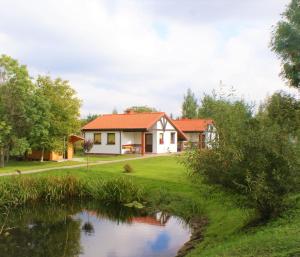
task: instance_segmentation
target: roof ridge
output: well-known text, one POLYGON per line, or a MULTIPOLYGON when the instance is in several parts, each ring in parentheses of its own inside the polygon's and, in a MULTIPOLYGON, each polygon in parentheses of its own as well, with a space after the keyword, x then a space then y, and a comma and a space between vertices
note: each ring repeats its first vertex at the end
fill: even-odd
POLYGON ((128 113, 112 114, 102 114, 102 116, 110 116, 125 115, 135 115, 150 114, 165 114, 165 112, 136 112, 134 113, 128 113))

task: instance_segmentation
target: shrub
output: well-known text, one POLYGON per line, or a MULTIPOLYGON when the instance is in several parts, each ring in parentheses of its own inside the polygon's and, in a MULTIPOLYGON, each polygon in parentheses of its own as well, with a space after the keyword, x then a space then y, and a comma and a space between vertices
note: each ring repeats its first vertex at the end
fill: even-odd
POLYGON ((134 171, 132 166, 129 164, 125 164, 123 167, 123 172, 126 173, 132 173, 134 171))
POLYGON ((207 184, 217 184, 236 193, 241 194, 245 196, 248 204, 256 209, 263 220, 278 215, 284 206, 284 197, 296 187, 299 170, 297 163, 297 154, 295 140, 291 140, 290 135, 282 125, 275 122, 273 118, 268 117, 268 113, 259 114, 255 117, 246 114, 250 113, 250 109, 245 105, 222 101, 216 100, 214 104, 222 106, 222 108, 215 108, 215 115, 214 119, 216 124, 218 135, 218 142, 213 142, 211 150, 191 149, 185 153, 183 162, 189 169, 193 173, 201 174, 207 184))

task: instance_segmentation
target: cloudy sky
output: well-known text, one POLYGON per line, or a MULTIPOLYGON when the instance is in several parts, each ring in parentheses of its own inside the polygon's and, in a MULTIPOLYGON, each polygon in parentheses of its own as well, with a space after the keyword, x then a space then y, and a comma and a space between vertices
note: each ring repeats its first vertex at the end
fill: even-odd
POLYGON ((91 113, 110 113, 115 106, 120 113, 125 107, 136 105, 149 105, 168 113, 179 114, 183 95, 189 87, 200 97, 204 92, 208 93, 219 86, 221 80, 224 85, 235 87, 238 95, 258 103, 267 95, 277 90, 288 89, 279 76, 280 63, 269 48, 270 37, 273 25, 278 21, 289 0, 129 0, 0 0, 0 53, 8 54, 27 65, 32 75, 47 74, 69 80, 83 101, 82 116, 91 113))

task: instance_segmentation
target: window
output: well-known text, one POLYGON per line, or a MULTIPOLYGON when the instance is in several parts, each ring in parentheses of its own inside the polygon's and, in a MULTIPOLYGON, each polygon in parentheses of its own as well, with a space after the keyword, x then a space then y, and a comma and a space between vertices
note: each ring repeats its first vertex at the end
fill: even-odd
POLYGON ((101 133, 94 133, 94 144, 101 144, 101 133))
POLYGON ((171 135, 170 142, 171 144, 175 144, 175 137, 176 133, 175 132, 171 132, 170 137, 171 135))
POLYGON ((115 145, 115 133, 107 133, 107 144, 110 145, 115 145))
POLYGON ((164 144, 164 135, 165 134, 161 133, 159 135, 159 144, 164 144))

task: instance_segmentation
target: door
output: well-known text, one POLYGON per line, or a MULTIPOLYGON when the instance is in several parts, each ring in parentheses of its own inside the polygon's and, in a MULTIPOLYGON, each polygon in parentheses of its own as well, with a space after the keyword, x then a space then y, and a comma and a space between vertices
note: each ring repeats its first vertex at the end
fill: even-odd
POLYGON ((152 153, 153 149, 153 137, 151 133, 146 133, 145 136, 145 152, 152 153))

